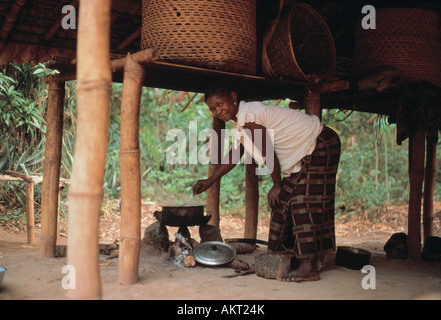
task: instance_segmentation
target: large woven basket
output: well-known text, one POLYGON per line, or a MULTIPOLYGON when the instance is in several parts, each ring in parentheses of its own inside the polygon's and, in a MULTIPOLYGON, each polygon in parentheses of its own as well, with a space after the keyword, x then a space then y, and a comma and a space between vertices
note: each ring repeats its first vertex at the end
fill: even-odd
POLYGON ((354 65, 353 70, 355 78, 361 79, 368 74, 390 67, 395 68, 402 79, 414 81, 427 81, 441 87, 441 22, 440 15, 435 11, 417 8, 385 8, 376 10, 376 29, 363 29, 360 22, 355 32, 354 65))
POLYGON ((203 67, 219 70, 245 74, 256 74, 256 0, 248 0, 143 0, 143 10, 141 44, 141 49, 152 48, 159 49, 159 60, 187 65, 203 67))
POLYGON ((275 77, 285 79, 314 81, 320 76, 332 74, 335 68, 336 60, 335 45, 331 34, 325 22, 317 11, 309 5, 304 3, 299 3, 292 6, 290 10, 285 10, 281 15, 279 20, 273 25, 274 29, 268 31, 264 45, 264 51, 262 55, 262 64, 264 73, 269 77, 275 77))

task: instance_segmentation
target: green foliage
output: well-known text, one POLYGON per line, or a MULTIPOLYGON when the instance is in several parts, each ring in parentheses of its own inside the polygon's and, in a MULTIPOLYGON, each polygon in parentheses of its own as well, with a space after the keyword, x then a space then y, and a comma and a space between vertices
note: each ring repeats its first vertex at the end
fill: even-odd
MULTIPOLYGON (((41 171, 44 153, 46 126, 44 119, 45 103, 47 96, 47 87, 44 81, 44 76, 53 73, 42 64, 35 65, 27 64, 21 65, 11 64, 0 71, 0 174, 9 169, 29 174, 41 171)), ((24 184, 10 183, 1 183, 0 188, 0 204, 5 204, 18 212, 24 208, 25 200, 24 184)), ((36 194, 37 201, 40 195, 36 194)))
POLYGON ((357 213, 374 212, 384 205, 405 203, 408 199, 409 194, 408 167, 408 146, 406 141, 400 146, 396 145, 395 139, 396 135, 396 126, 387 123, 386 119, 382 117, 372 120, 375 115, 363 113, 352 113, 342 121, 339 121, 342 115, 334 111, 329 112, 324 111, 323 121, 338 132, 342 142, 342 150, 339 168, 336 193, 336 207, 345 207, 347 211, 353 211, 357 213))
MULTIPOLYGON (((336 207, 344 207, 346 213, 353 214, 373 213, 384 205, 404 203, 408 200, 409 183, 408 178, 408 148, 406 140, 401 147, 395 144, 396 126, 387 123, 386 118, 363 113, 323 110, 323 122, 337 131, 342 141, 342 151, 336 190, 336 207)), ((167 151, 177 140, 167 140, 167 133, 180 128, 185 134, 185 140, 189 140, 190 124, 197 127, 197 133, 211 128, 211 116, 200 94, 172 91, 163 89, 143 88, 141 102, 140 127, 141 189, 143 199, 163 203, 182 203, 192 195, 192 187, 196 181, 207 177, 208 164, 193 164, 188 162, 190 149, 186 143, 186 164, 172 164, 167 161, 167 151)), ((47 99, 47 87, 42 78, 51 72, 42 65, 19 65, 10 64, 0 75, 0 174, 6 170, 15 170, 27 173, 42 172, 44 156, 46 127, 44 116, 47 99)), ((114 83, 111 97, 109 139, 105 178, 105 196, 111 199, 120 198, 120 166, 119 162, 120 140, 120 112, 122 85, 114 83)), ((76 103, 75 82, 66 83, 65 91, 61 176, 69 179, 73 163, 76 127, 76 103)), ((221 180, 221 211, 244 217, 245 180, 245 166, 241 163, 221 180)), ((16 216, 25 203, 23 185, 3 183, 0 187, 0 203, 10 207, 16 216)), ((260 199, 259 203, 261 215, 268 216, 269 212, 266 196, 272 185, 271 176, 259 176, 260 199)), ((441 175, 438 171, 436 179, 436 198, 441 194, 441 175)), ((204 202, 207 198, 204 192, 193 201, 204 202)), ((201 149, 208 141, 197 141, 197 150, 201 149)), ((65 202, 68 191, 63 191, 61 202, 65 202)), ((41 197, 40 190, 36 189, 37 203, 41 197)), ((287 107, 288 101, 281 101, 279 105, 287 107)), ((60 208, 67 217, 66 206, 60 208)), ((226 129, 232 129, 229 122, 226 129)), ((438 160, 441 156, 438 149, 438 160)))

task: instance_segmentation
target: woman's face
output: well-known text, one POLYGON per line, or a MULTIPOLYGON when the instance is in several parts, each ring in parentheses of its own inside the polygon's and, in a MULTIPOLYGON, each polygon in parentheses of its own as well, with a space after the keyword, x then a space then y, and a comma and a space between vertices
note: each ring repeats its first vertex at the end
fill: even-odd
POLYGON ((235 102, 237 98, 237 94, 235 92, 231 92, 229 95, 221 94, 213 94, 208 98, 206 102, 208 106, 214 117, 218 118, 226 122, 230 120, 236 120, 236 115, 238 111, 238 106, 236 106, 235 102))

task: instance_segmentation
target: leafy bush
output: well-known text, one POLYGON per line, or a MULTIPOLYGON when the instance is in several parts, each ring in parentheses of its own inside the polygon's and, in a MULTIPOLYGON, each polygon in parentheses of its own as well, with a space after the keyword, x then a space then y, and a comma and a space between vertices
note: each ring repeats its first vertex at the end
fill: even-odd
MULTIPOLYGON (((45 103, 47 95, 47 87, 44 81, 44 76, 51 73, 42 63, 34 66, 27 64, 19 66, 12 63, 0 72, 0 173, 10 169, 30 174, 42 171, 42 164, 44 156, 46 125, 44 119, 45 103)), ((0 204, 5 204, 19 213, 25 205, 24 183, 1 183, 0 188, 0 204)), ((35 197, 38 202, 41 194, 37 193, 35 197)))
MULTIPOLYGON (((323 122, 336 130, 342 140, 342 151, 336 190, 336 206, 354 214, 375 212, 380 206, 407 202, 409 189, 408 173, 408 146, 406 140, 401 147, 395 144, 396 127, 387 123, 385 118, 366 113, 331 111, 323 110, 323 122)), ((172 91, 163 89, 143 88, 141 102, 140 125, 141 188, 143 199, 165 203, 182 203, 191 196, 193 184, 199 179, 206 178, 209 165, 195 164, 171 164, 167 162, 167 150, 175 141, 167 141, 167 133, 174 129, 182 129, 188 140, 190 121, 197 121, 197 132, 211 127, 211 116, 200 94, 172 91)), ((42 65, 18 65, 10 64, 0 76, 0 173, 6 170, 17 170, 27 173, 42 172, 44 155, 46 125, 43 118, 47 101, 47 87, 43 80, 44 76, 51 72, 42 65)), ((111 99, 108 152, 105 177, 105 196, 111 199, 120 197, 120 167, 119 163, 120 135, 120 112, 122 84, 114 83, 111 99)), ((75 81, 66 83, 61 176, 69 179, 72 166, 76 127, 76 104, 75 81)), ((245 165, 239 165, 221 179, 221 211, 243 216, 245 192, 245 165)), ((15 194, 14 208, 24 207, 24 193, 21 185, 1 184, 0 189, 0 204, 12 204, 15 194)), ((260 213, 267 217, 269 212, 266 195, 272 185, 271 176, 259 176, 260 213)), ((435 197, 440 198, 441 190, 441 173, 437 172, 435 197)), ((206 194, 198 196, 197 201, 204 202, 206 194)), ((208 141, 198 141, 198 149, 208 141)), ((68 192, 63 191, 62 198, 63 203, 68 192)), ((281 105, 287 107, 287 101, 282 101, 281 105)), ((36 200, 41 196, 37 189, 36 200)), ((231 128, 231 124, 227 124, 227 129, 231 128)), ((438 149, 438 160, 441 156, 438 149)))

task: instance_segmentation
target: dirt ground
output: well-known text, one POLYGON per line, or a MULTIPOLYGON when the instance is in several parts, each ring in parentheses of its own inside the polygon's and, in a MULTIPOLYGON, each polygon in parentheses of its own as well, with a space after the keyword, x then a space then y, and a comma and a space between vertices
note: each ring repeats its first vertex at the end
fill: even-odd
MULTIPOLYGON (((368 250, 372 253, 370 263, 375 269, 375 289, 364 289, 362 283, 367 274, 335 265, 335 254, 329 257, 319 281, 313 282, 286 283, 260 277, 255 274, 230 278, 223 277, 234 273, 233 269, 222 267, 209 267, 198 265, 194 268, 183 268, 165 263, 167 256, 142 255, 139 270, 139 282, 131 286, 123 286, 118 283, 118 259, 109 259, 104 255, 100 255, 100 270, 102 282, 102 299, 109 300, 182 300, 302 300, 317 299, 321 300, 360 299, 441 299, 441 262, 395 260, 386 258, 383 246, 394 232, 406 232, 406 208, 390 207, 386 212, 380 213, 377 221, 369 221, 363 218, 351 219, 344 215, 336 220, 337 246, 347 245, 368 250)), ((38 245, 27 245, 25 232, 3 223, 0 227, 0 265, 7 268, 0 294, 0 300, 63 300, 67 298, 67 291, 62 288, 63 270, 67 258, 40 259, 38 253, 38 245)), ((110 243, 119 237, 119 219, 117 210, 112 208, 104 212, 100 230, 100 243, 110 243)), ((243 219, 226 216, 221 218, 221 229, 223 238, 243 237, 243 219)), ((155 207, 150 205, 143 206, 142 219, 143 229, 155 221, 152 215, 155 207)), ((268 229, 268 219, 259 219, 258 238, 266 241, 268 229)), ((266 247, 262 245, 253 254, 238 255, 238 258, 252 265, 256 255, 266 251, 266 247)), ((434 208, 438 211, 435 221, 435 235, 441 235, 439 214, 441 209, 441 203, 434 208)), ((66 243, 66 223, 61 223, 61 243, 66 243)), ((197 228, 191 228, 191 234, 198 241, 197 228)), ((173 241, 175 229, 169 228, 170 237, 173 241)))

